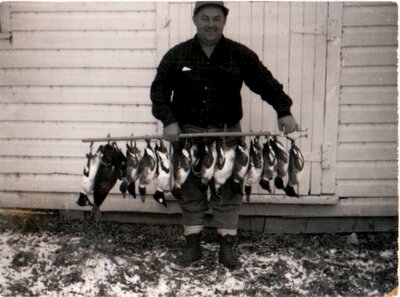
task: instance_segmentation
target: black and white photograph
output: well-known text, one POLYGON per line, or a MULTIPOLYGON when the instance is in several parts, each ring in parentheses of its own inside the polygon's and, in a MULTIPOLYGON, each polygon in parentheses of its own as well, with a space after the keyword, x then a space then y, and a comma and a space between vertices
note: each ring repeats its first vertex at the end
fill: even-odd
POLYGON ((369 1, 58 1, 0 1, 0 296, 186 296, 352 297, 356 296, 398 297, 398 208, 398 6, 396 2, 369 1))

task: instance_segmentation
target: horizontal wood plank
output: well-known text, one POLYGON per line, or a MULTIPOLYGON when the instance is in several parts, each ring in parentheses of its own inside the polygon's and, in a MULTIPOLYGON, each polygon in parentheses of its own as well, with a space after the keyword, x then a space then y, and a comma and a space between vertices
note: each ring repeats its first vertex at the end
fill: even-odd
POLYGON ((358 6, 352 6, 344 8, 343 26, 365 26, 388 25, 396 25, 398 20, 397 7, 395 6, 376 6, 372 7, 358 6))
POLYGON ((64 68, 60 69, 53 69, 49 68, 43 69, 35 69, 0 69, 0 85, 3 86, 111 86, 122 87, 126 86, 145 87, 149 87, 155 76, 155 70, 151 69, 68 69, 64 68))
POLYGON ((340 111, 339 120, 341 124, 350 123, 397 123, 397 105, 380 105, 340 105, 340 111))
POLYGON ((0 52, 0 68, 84 68, 88 67, 99 68, 156 68, 156 52, 153 50, 4 50, 0 52))
POLYGON ((346 47, 357 46, 375 46, 392 45, 397 46, 397 26, 385 26, 371 27, 365 26, 367 27, 348 27, 343 28, 342 46, 346 47))
POLYGON ((0 88, 0 103, 35 103, 88 104, 150 104, 149 91, 148 87, 101 87, 95 86, 85 87, 73 86, 65 87, 61 86, 57 87, 52 86, 48 87, 44 86, 40 87, 13 86, 13 87, 4 86, 0 88))
POLYGON ((338 151, 337 160, 340 161, 396 161, 397 159, 397 143, 394 141, 387 143, 340 143, 338 147, 338 151))
POLYGON ((0 189, 7 191, 23 191, 38 192, 61 193, 66 193, 73 192, 75 188, 78 194, 80 190, 81 175, 80 177, 79 174, 74 175, 60 174, 44 175, 46 174, 0 174, 0 189))
POLYGON ((368 1, 370 2, 362 1, 346 1, 342 4, 346 7, 350 7, 354 6, 361 7, 368 6, 366 7, 381 6, 388 6, 395 7, 398 5, 394 2, 386 1, 368 1))
MULTIPOLYGON (((328 233, 345 233, 349 234, 355 232, 396 232, 398 229, 398 223, 396 219, 392 217, 376 218, 377 217, 365 218, 306 218, 302 219, 298 218, 273 218, 265 217, 265 226, 262 232, 267 233, 283 233, 296 234, 300 233, 305 234, 328 233)), ((250 225, 246 228, 253 230, 250 225)))
POLYGON ((384 66, 397 65, 397 50, 395 46, 385 46, 383 47, 377 46, 375 47, 347 47, 343 48, 342 55, 342 64, 344 67, 353 66, 384 66))
POLYGON ((398 195, 398 190, 397 179, 393 180, 337 180, 336 192, 338 196, 349 197, 392 197, 398 195))
POLYGON ((153 123, 144 124, 138 123, 134 124, 110 123, 105 122, 95 123, 56 123, 34 122, 0 122, 0 138, 5 139, 46 139, 61 140, 65 139, 81 141, 83 138, 102 137, 107 137, 108 134, 115 137, 121 136, 128 136, 132 134, 137 135, 156 134, 158 126, 156 121, 153 123))
POLYGON ((129 30, 155 30, 155 11, 151 11, 131 12, 127 11, 111 12, 98 12, 94 13, 80 12, 37 12, 15 13, 12 14, 11 24, 13 31, 69 31, 100 30, 109 31, 114 30, 118 31, 129 30))
POLYGON ((11 35, 6 38, 0 38, 0 48, 1 50, 6 49, 4 50, 8 49, 12 49, 11 36, 11 35))
MULTIPOLYGON (((76 173, 72 174, 63 173, 56 169, 51 174, 33 173, 25 174, 27 173, 0 173, 0 189, 6 191, 36 192, 49 193, 73 193, 78 196, 81 189, 81 182, 84 163, 82 165, 76 164, 76 173)), ((110 196, 115 195, 119 198, 123 198, 119 188, 121 181, 118 180, 110 192, 110 196)), ((156 192, 155 182, 154 182, 147 186, 146 187, 147 195, 152 201, 153 199, 152 195, 156 192)), ((45 169, 42 165, 43 171, 45 169)))
POLYGON ((0 121, 26 121, 67 122, 101 122, 105 121, 110 122, 143 123, 154 123, 155 120, 151 112, 151 106, 133 105, 79 105, 75 104, 71 105, 65 104, 0 104, 2 111, 0 114, 0 121))
POLYGON ((81 157, 88 153, 89 149, 88 145, 77 140, 63 140, 59 141, 43 140, 39 140, 9 139, 11 140, 0 139, 0 156, 5 157, 48 157, 48 158, 65 156, 63 157, 81 157))
MULTIPOLYGON (((335 205, 303 205, 261 204, 252 204, 244 203, 241 208, 241 216, 300 217, 362 217, 397 216, 398 202, 396 197, 367 197, 363 198, 356 198, 340 199, 339 203, 335 205)), ((80 207, 76 205, 77 193, 63 193, 7 192, 0 192, 0 207, 5 208, 57 209, 89 211, 91 207, 80 207)), ((112 212, 132 212, 166 214, 181 214, 180 208, 175 200, 168 200, 168 207, 166 208, 154 202, 152 198, 147 200, 143 203, 138 199, 133 199, 129 197, 124 199, 118 194, 111 194, 107 198, 101 208, 103 213, 112 212)))
POLYGON ((391 104, 397 104, 397 86, 357 86, 359 87, 351 86, 348 87, 344 86, 341 89, 340 104, 391 104))
POLYGON ((339 125, 338 141, 341 142, 393 142, 397 140, 397 124, 357 124, 349 125, 345 124, 343 125, 339 125))
POLYGON ((390 179, 394 180, 397 179, 397 161, 371 161, 367 162, 363 161, 354 162, 350 161, 345 162, 337 162, 337 178, 343 180, 372 180, 390 179))
POLYGON ((372 66, 370 67, 347 67, 343 68, 340 82, 342 86, 369 86, 392 85, 397 85, 397 66, 372 66))
POLYGON ((93 49, 97 50, 102 49, 156 49, 156 31, 68 31, 56 32, 48 31, 17 31, 13 33, 13 49, 93 49))
MULTIPOLYGON (((77 175, 82 174, 84 168, 86 164, 86 159, 82 153, 82 158, 48 158, 44 157, 40 158, 24 157, 12 157, 0 158, 0 162, 2 165, 0 169, 0 173, 5 174, 11 173, 15 174, 68 174, 77 175)), ((46 148, 42 146, 42 150, 46 150, 46 148)))
POLYGON ((24 12, 58 12, 62 11, 66 12, 85 11, 89 12, 108 11, 150 11, 155 10, 155 2, 148 1, 104 2, 76 1, 78 2, 10 2, 10 8, 13 13, 24 12))
MULTIPOLYGON (((0 139, 0 156, 5 157, 20 157, 55 158, 59 157, 72 158, 83 158, 89 151, 89 143, 84 143, 79 140, 62 140, 30 139, 0 139)), ((143 140, 138 140, 136 143, 138 148, 143 152, 147 143, 143 140)), ((126 142, 120 141, 116 143, 124 152, 126 147, 126 142)), ((101 142, 94 144, 94 150, 96 151, 101 142)))

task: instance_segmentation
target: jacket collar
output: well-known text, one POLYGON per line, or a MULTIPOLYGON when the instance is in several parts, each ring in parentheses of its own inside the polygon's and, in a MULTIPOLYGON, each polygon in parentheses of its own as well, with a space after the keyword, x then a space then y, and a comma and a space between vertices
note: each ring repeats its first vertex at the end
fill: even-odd
MULTIPOLYGON (((221 47, 226 44, 226 39, 224 35, 222 35, 220 39, 215 48, 216 49, 221 47)), ((196 34, 193 39, 194 43, 200 48, 201 48, 200 42, 197 34, 196 34)))

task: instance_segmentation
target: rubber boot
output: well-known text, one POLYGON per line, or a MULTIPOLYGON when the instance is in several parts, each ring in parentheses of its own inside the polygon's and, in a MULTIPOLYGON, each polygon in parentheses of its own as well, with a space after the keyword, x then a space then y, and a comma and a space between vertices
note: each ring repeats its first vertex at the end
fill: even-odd
POLYGON ((236 236, 227 235, 223 236, 220 235, 219 238, 220 243, 219 256, 219 262, 225 266, 227 268, 231 270, 235 270, 240 268, 241 264, 238 259, 234 254, 233 251, 233 247, 236 242, 236 236))
POLYGON ((201 259, 202 253, 201 254, 200 240, 201 236, 200 232, 195 234, 191 234, 187 236, 186 237, 186 245, 183 250, 181 255, 177 258, 175 263, 180 266, 185 267, 186 267, 195 262, 201 259))

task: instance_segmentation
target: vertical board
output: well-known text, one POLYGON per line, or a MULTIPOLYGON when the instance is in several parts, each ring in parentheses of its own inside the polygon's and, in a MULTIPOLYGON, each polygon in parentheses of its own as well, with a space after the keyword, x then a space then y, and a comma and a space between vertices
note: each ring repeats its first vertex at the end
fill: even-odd
MULTIPOLYGON (((304 28, 304 2, 296 2, 291 4, 290 40, 290 56, 289 65, 290 69, 289 78, 289 94, 293 101, 293 103, 291 111, 301 128, 302 126, 302 119, 301 108, 303 100, 309 100, 312 98, 304 98, 302 90, 304 78, 303 67, 303 50, 304 36, 303 32, 304 28)), ((308 187, 304 184, 309 180, 303 178, 307 177, 305 173, 306 167, 301 174, 300 177, 299 184, 308 187)), ((301 146, 300 140, 297 145, 303 150, 301 146)), ((298 186, 295 191, 299 191, 298 186)), ((304 195, 304 192, 300 193, 304 195)))
POLYGON ((336 176, 337 135, 338 131, 339 105, 340 88, 339 84, 340 78, 341 64, 339 63, 341 56, 342 23, 343 11, 343 3, 332 3, 329 3, 328 25, 327 62, 326 100, 325 108, 328 112, 325 115, 324 132, 322 170, 322 193, 331 194, 335 193, 336 176))
POLYGON ((157 34, 156 47, 157 65, 158 65, 166 51, 170 48, 170 39, 169 34, 170 32, 169 27, 171 21, 169 15, 169 7, 168 3, 164 2, 158 2, 156 5, 156 30, 157 34))
POLYGON ((290 47, 290 61, 289 94, 293 100, 292 113, 301 126, 301 113, 302 91, 302 77, 303 73, 302 69, 303 49, 303 34, 302 34, 304 18, 303 19, 304 9, 304 2, 297 2, 291 4, 291 15, 292 15, 290 28, 291 32, 290 47))
MULTIPOLYGON (((263 6, 265 5, 261 2, 255 2, 251 4, 251 45, 251 49, 256 52, 260 59, 262 59, 263 50, 264 42, 264 28, 262 25, 264 21, 264 11, 263 6)), ((260 96, 255 94, 251 92, 250 97, 250 122, 251 130, 256 131, 268 130, 268 128, 263 125, 263 105, 266 103, 261 100, 260 96)))
POLYGON ((275 75, 278 80, 282 83, 284 87, 284 91, 288 92, 289 76, 289 54, 290 42, 289 44, 290 36, 289 32, 290 24, 290 2, 278 2, 278 26, 276 34, 278 35, 277 61, 278 68, 275 75))
MULTIPOLYGON (((158 2, 156 5, 156 49, 157 65, 159 64, 162 58, 169 48, 170 46, 170 32, 169 28, 170 22, 169 11, 169 7, 168 3, 164 2, 158 2)), ((163 127, 162 123, 158 120, 157 129, 157 134, 161 134, 163 127)))
POLYGON ((169 41, 170 47, 172 47, 177 44, 179 43, 180 39, 179 40, 180 24, 180 13, 179 4, 177 3, 170 3, 169 8, 169 41))
POLYGON ((191 3, 180 3, 179 8, 180 21, 179 32, 179 41, 182 42, 188 39, 193 37, 192 34, 193 23, 192 22, 192 7, 191 3), (186 25, 189 23, 191 25, 186 25))
MULTIPOLYGON (((304 130, 312 131, 313 125, 313 115, 314 83, 315 74, 314 70, 315 56, 315 34, 309 34, 305 33, 303 37, 303 55, 302 59, 303 63, 302 70, 302 85, 300 128, 304 130)), ((304 5, 304 20, 303 25, 305 31, 315 32, 315 24, 316 6, 315 2, 306 2, 304 5)), ((301 181, 299 185, 299 193, 303 195, 308 195, 310 187, 311 163, 307 161, 303 169, 301 181)), ((314 135, 310 135, 310 137, 300 139, 299 141, 300 147, 303 153, 311 152, 311 142, 314 135)))
MULTIPOLYGON (((324 107, 325 101, 326 53, 326 41, 327 23, 328 3, 324 2, 317 2, 316 21, 316 27, 315 53, 314 86, 313 115, 312 136, 312 147, 311 149, 314 155, 320 155, 323 136, 324 107)), ((310 194, 321 194, 321 185, 322 173, 321 162, 312 162, 311 169, 310 194)))
MULTIPOLYGON (((277 32, 278 28, 278 2, 264 2, 264 46, 263 61, 265 65, 275 76, 278 70, 277 51, 278 53, 278 36, 277 32)), ((278 130, 276 116, 276 112, 267 105, 269 104, 263 104, 262 113, 263 123, 263 127, 268 130, 274 131, 278 130)))
MULTIPOLYGON (((246 46, 251 47, 252 33, 251 28, 252 30, 252 25, 251 17, 252 19, 251 2, 239 2, 239 8, 238 6, 239 16, 239 40, 237 40, 246 46)), ((252 119, 251 121, 252 116, 251 111, 252 96, 251 92, 247 86, 244 86, 241 91, 242 97, 243 117, 244 121, 243 121, 243 131, 251 131, 255 128, 252 125, 252 119)))
MULTIPOLYGON (((278 10, 277 29, 276 33, 277 35, 277 53, 276 57, 277 63, 277 68, 275 73, 273 73, 274 77, 283 85, 283 90, 288 94, 289 78, 289 71, 290 49, 290 10, 291 2, 278 2, 278 10)), ((277 190, 276 194, 280 194, 284 193, 280 190, 277 190)), ((276 120, 276 112, 274 116, 276 120)), ((283 144, 286 145, 286 143, 283 144)))

